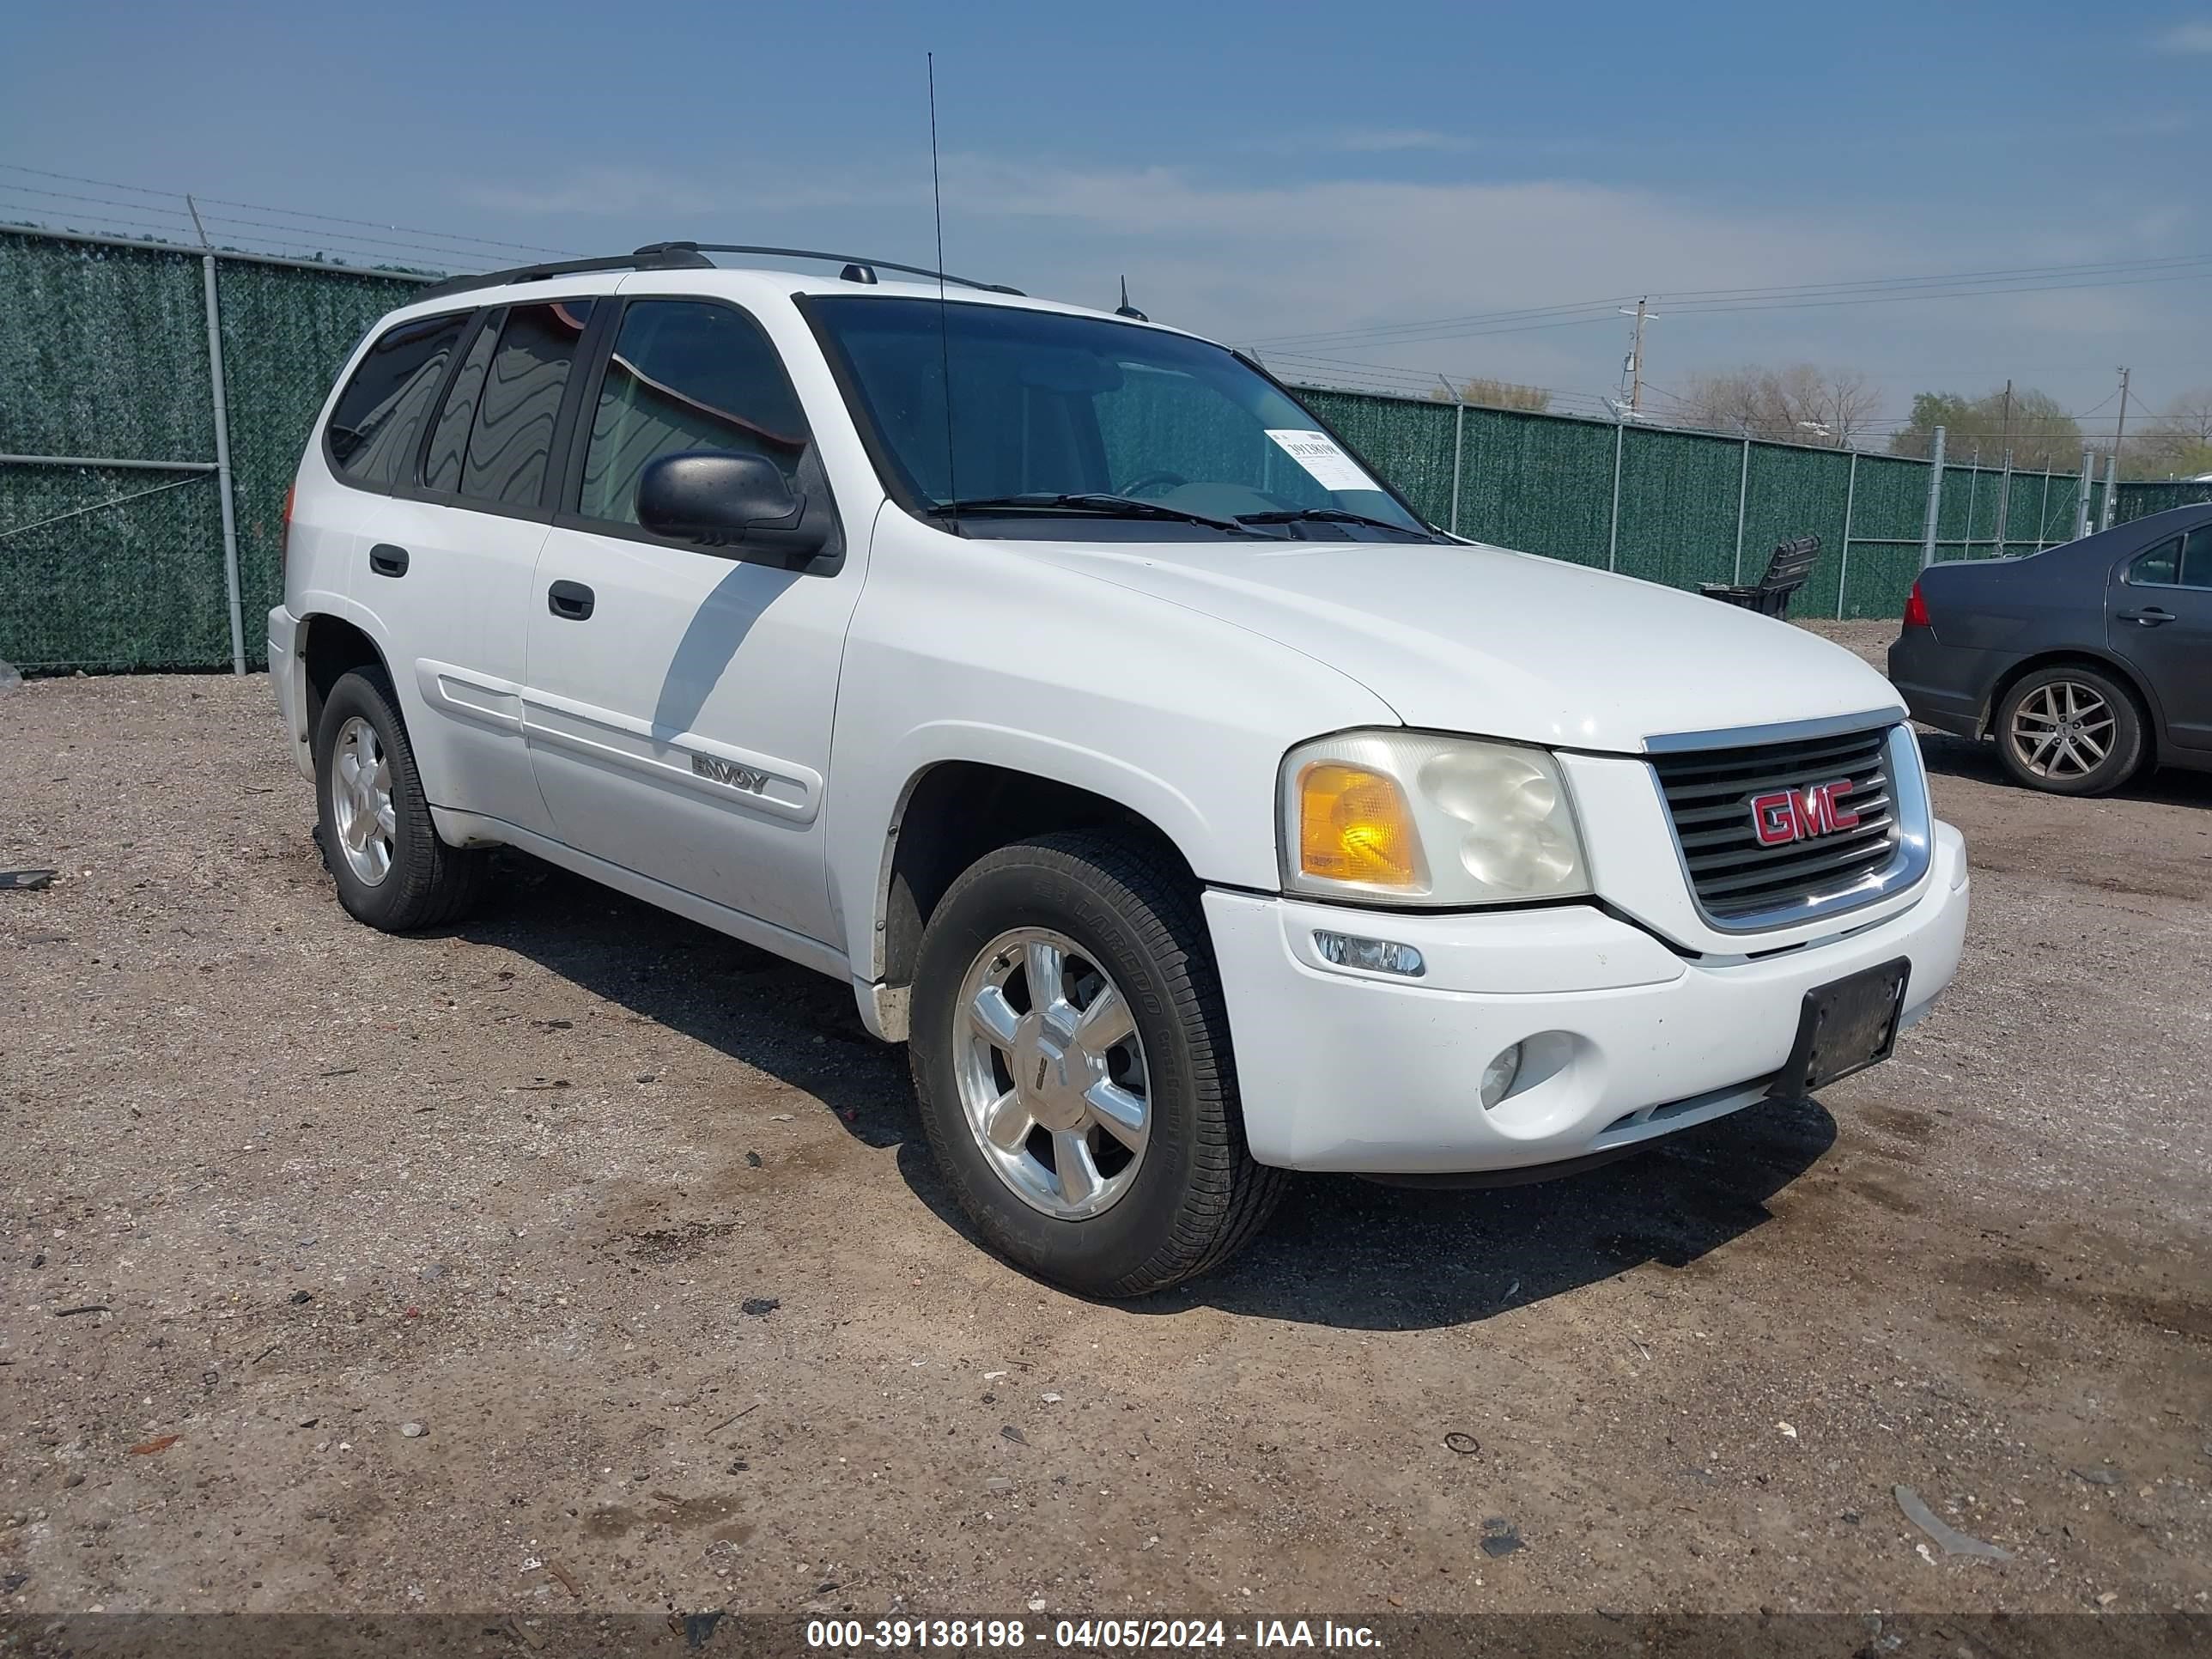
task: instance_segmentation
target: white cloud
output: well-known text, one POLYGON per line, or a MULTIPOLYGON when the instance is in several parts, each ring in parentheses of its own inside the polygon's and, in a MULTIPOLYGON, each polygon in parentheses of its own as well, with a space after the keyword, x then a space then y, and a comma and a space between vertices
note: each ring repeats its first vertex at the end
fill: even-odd
POLYGON ((2212 20, 2179 23, 2161 33, 2156 39, 2156 44, 2162 52, 2178 54, 2212 54, 2212 20))
MULTIPOLYGON (((1355 378, 1377 362, 1425 384, 1436 373, 1488 374, 1592 394, 1613 386, 1627 325, 1603 311, 1595 321, 1505 333, 1268 345, 1270 338, 1651 293, 1756 289, 2117 256, 2170 239, 2179 228, 2156 216, 2123 220, 2120 240, 2060 220, 2025 238, 1999 239, 1970 212, 1936 217, 1820 204, 1737 204, 1571 179, 1445 181, 1233 176, 1184 167, 1115 167, 957 152, 942 158, 948 265, 1076 302, 1109 305, 1126 271, 1134 302, 1160 320, 1265 350, 1271 363, 1293 351, 1342 362, 1300 368, 1315 377, 1355 378)), ((1902 305, 1663 316, 1646 355, 1681 374, 1747 362, 1815 361, 1856 368, 1911 389, 1932 350, 2003 367, 2069 337, 2117 348, 2170 331, 2173 289, 2151 287, 1902 305)), ((599 228, 563 231, 605 244, 752 226, 748 240, 862 248, 927 264, 931 235, 927 152, 880 165, 769 179, 605 167, 473 192, 478 204, 541 218, 590 216, 599 228)))

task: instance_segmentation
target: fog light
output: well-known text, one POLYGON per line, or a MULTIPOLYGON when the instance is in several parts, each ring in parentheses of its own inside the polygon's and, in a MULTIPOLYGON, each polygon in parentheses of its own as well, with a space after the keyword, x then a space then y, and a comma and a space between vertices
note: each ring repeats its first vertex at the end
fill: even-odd
POLYGON ((1408 945, 1317 929, 1313 936, 1316 950, 1329 963, 1359 969, 1416 977, 1425 974, 1425 962, 1420 951, 1408 945))
POLYGON ((1498 1054, 1485 1068, 1480 1082, 1480 1099, 1485 1109, 1492 1108, 1509 1094, 1517 1079, 1522 1062, 1522 1046, 1516 1042, 1498 1054))

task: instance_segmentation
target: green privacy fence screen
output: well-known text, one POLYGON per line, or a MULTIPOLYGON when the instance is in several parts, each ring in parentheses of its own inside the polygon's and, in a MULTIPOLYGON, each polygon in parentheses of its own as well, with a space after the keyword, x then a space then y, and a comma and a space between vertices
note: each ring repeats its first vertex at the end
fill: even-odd
POLYGON ((2212 503, 2212 481, 2191 481, 2174 480, 2121 485, 2116 505, 2115 522, 2124 522, 2180 506, 2212 503))
MULTIPOLYGON (((194 250, 0 229, 0 657, 27 671, 176 669, 229 666, 233 654, 203 253, 194 250), (63 458, 131 465, 82 465, 30 458, 63 458)), ((404 277, 218 253, 213 256, 225 385, 242 638, 249 666, 260 655, 263 614, 278 598, 282 505, 310 426, 345 355, 369 324, 420 286, 404 277)))
MULTIPOLYGON (((283 499, 316 412, 351 344, 380 314, 410 298, 420 279, 328 265, 0 227, 0 658, 33 672, 209 668, 234 660, 204 263, 214 260, 239 583, 238 635, 249 665, 260 655, 262 614, 279 599, 278 543, 283 499)), ((1804 616, 1897 617, 1921 562, 1931 469, 1915 460, 1552 416, 1311 388, 1302 395, 1428 518, 1474 538, 1677 586, 1756 578, 1776 540, 1809 532, 1821 537, 1821 560, 1792 609, 1804 616)), ((2030 552, 2073 536, 2081 479, 2069 474, 2014 473, 1948 465, 1942 478, 1936 553, 1943 559, 2030 552)), ((2116 520, 2212 496, 2207 486, 2139 484, 2119 488, 2116 520)), ((1171 422, 1189 417, 1169 398, 1127 401, 1115 419, 1171 422)))
MULTIPOLYGON (((1307 389, 1301 395, 1431 520, 1477 539, 1676 586, 1756 580, 1776 541, 1810 532, 1821 538, 1821 560, 1792 605, 1793 616, 1893 618, 1899 614, 1924 552, 1930 465, 1918 460, 1535 413, 1469 407, 1335 390, 1307 389)), ((2074 537, 2081 477, 1946 465, 1939 501, 1936 556, 1942 560, 2027 554, 2074 537)), ((2165 486, 2122 485, 2115 517, 2126 519, 2131 494, 2165 486)), ((2102 481, 2091 485, 2091 521, 2102 508, 2102 481)))

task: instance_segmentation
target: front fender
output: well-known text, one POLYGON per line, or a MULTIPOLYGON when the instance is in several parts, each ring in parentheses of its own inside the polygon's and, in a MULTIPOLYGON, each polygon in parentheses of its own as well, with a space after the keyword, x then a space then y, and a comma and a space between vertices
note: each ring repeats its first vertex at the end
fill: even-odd
POLYGON ((854 613, 841 675, 826 817, 831 904, 856 978, 882 978, 890 862, 902 811, 920 778, 942 763, 969 762, 1025 773, 1115 800, 1158 827, 1204 882, 1270 890, 1279 884, 1274 821, 1278 767, 1289 748, 1319 733, 1357 725, 1399 723, 1387 704, 1339 671, 1245 629, 1024 553, 1019 544, 956 538, 888 510, 879 518, 866 586, 854 613))

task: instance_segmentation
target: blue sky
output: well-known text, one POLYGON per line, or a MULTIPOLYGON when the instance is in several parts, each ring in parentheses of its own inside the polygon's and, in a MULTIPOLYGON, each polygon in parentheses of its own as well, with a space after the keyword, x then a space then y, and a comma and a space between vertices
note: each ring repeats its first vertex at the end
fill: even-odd
MULTIPOLYGON (((1281 368, 1408 384, 1433 371, 1522 380, 1589 398, 1616 384, 1626 320, 1433 331, 1415 340, 1350 331, 1620 295, 1780 286, 2212 254, 2212 7, 1917 4, 1702 6, 1247 3, 636 5, 121 6, 89 2, 18 15, 0 72, 0 161, 143 186, 562 249, 608 250, 668 235, 851 247, 927 264, 932 255, 923 52, 936 52, 947 265, 1061 298, 1109 304, 1120 274, 1153 316, 1258 348, 1281 368)), ((1655 385, 1739 364, 1808 362, 1869 374, 1896 415, 1923 386, 1983 392, 2011 376, 2109 422, 2114 365, 2133 363, 2140 408, 2212 382, 2212 264, 2129 270, 2130 284, 1885 304, 1662 314, 1645 353, 1655 385)), ((24 194, 22 185, 95 195, 92 187, 4 172, 0 216, 138 216, 112 203, 163 204, 132 191, 102 204, 24 194)))

